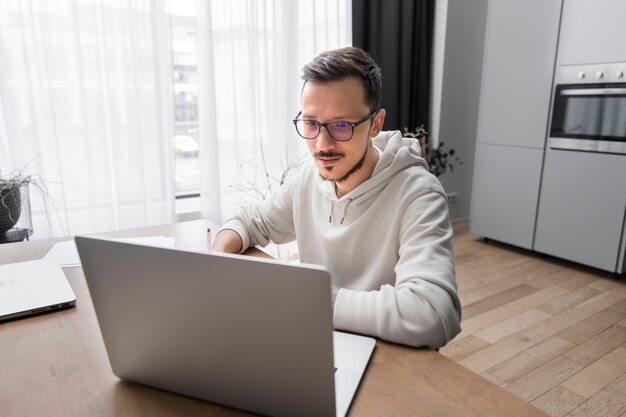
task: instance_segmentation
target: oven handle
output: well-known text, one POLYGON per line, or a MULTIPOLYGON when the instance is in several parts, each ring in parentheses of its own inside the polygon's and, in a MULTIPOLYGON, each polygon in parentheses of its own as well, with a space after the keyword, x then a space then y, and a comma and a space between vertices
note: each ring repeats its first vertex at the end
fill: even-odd
POLYGON ((592 89, 572 89, 562 90, 560 94, 564 96, 576 96, 599 95, 626 95, 626 88, 594 88, 592 89))

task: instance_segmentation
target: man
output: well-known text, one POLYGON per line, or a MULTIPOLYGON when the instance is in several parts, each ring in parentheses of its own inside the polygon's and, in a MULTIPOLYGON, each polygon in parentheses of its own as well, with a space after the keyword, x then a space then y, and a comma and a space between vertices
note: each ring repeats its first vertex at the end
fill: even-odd
POLYGON ((304 84, 301 95, 301 110, 294 121, 298 134, 305 139, 314 162, 268 199, 242 208, 238 215, 226 222, 216 237, 213 250, 238 253, 253 245, 265 245, 270 241, 281 243, 297 240, 301 262, 325 265, 331 273, 335 328, 372 335, 395 342, 416 346, 441 347, 459 333, 461 309, 455 277, 454 257, 451 245, 452 234, 445 193, 437 179, 429 173, 416 139, 403 139, 399 131, 381 133, 386 111, 381 108, 381 70, 368 54, 360 49, 348 47, 322 53, 302 69, 304 84))

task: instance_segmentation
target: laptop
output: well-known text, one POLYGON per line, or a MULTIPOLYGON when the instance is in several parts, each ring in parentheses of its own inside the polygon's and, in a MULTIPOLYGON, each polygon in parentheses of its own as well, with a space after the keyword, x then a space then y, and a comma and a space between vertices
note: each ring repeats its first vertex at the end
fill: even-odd
POLYGON ((345 416, 367 365, 375 344, 372 338, 333 331, 330 275, 324 267, 313 265, 291 264, 269 259, 167 248, 88 237, 75 237, 76 242, 113 373, 122 379, 268 416, 345 416))
POLYGON ((31 261, 0 265, 0 321, 4 321, 46 312, 72 307, 76 302, 76 297, 61 267, 54 261, 41 259, 31 261))

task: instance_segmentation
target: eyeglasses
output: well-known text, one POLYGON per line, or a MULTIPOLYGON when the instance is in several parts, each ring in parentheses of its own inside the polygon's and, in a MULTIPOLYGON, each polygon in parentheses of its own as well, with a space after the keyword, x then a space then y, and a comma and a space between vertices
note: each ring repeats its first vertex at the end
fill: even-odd
POLYGON ((309 140, 317 138, 321 131, 322 127, 326 128, 329 135, 333 140, 342 142, 351 140, 354 132, 354 128, 367 121, 373 117, 379 110, 378 108, 363 118, 355 122, 342 121, 328 122, 325 123, 314 120, 300 119, 297 118, 303 113, 299 112, 293 122, 298 134, 303 138, 309 140))

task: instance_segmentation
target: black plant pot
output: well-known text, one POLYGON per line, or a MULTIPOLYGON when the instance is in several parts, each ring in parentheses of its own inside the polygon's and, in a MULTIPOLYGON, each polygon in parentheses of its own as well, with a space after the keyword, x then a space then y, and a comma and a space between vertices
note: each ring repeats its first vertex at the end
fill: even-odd
POLYGON ((2 189, 0 192, 0 233, 3 233, 11 229, 16 224, 20 217, 21 213, 21 197, 20 186, 8 189, 2 189))

